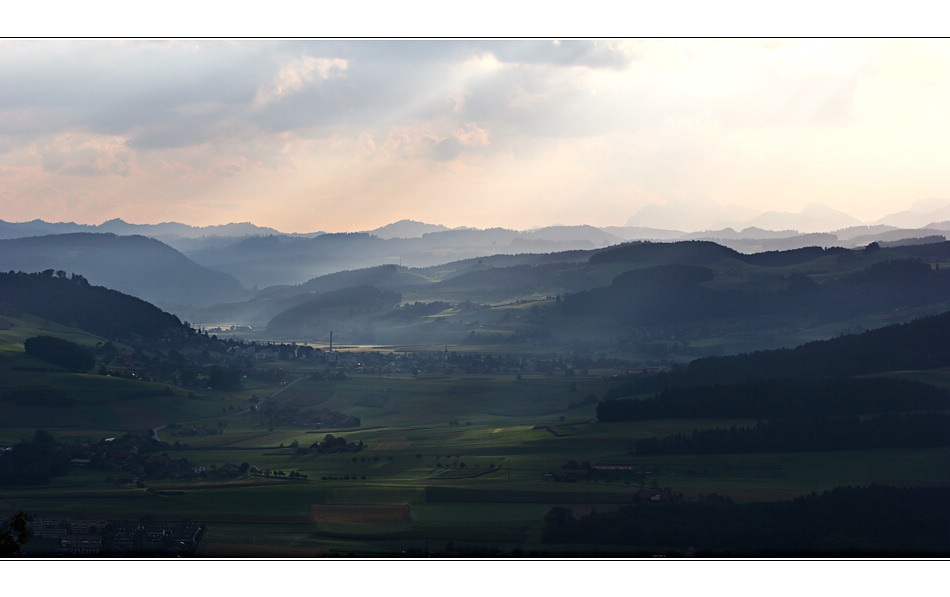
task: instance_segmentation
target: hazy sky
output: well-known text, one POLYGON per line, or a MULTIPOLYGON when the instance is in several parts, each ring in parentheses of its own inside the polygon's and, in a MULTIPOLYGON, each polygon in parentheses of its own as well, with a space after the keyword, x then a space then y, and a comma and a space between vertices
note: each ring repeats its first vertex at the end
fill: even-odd
POLYGON ((406 218, 453 226, 526 228, 554 224, 623 225, 648 203, 742 216, 770 210, 795 212, 818 202, 869 222, 922 200, 950 200, 950 42, 922 40, 650 40, 640 41, 190 41, 0 40, 0 219, 98 222, 117 217, 136 223, 178 221, 198 225, 248 221, 289 232, 365 230, 406 218))

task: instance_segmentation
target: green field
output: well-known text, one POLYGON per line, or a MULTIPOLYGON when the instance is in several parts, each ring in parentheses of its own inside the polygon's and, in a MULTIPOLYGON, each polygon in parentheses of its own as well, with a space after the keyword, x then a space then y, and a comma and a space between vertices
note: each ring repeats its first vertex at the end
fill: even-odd
MULTIPOLYGON (((73 461, 67 474, 54 476, 45 484, 0 487, 0 512, 23 510, 44 518, 122 521, 196 521, 206 525, 197 556, 414 556, 452 552, 492 555, 552 555, 591 552, 623 554, 628 548, 550 544, 541 540, 546 514, 559 505, 579 515, 610 512, 640 499, 641 489, 664 488, 686 500, 717 493, 741 503, 784 500, 845 486, 940 487, 950 483, 950 448, 879 449, 817 452, 644 456, 633 448, 638 440, 706 429, 755 425, 751 419, 701 419, 606 423, 597 420, 597 402, 618 383, 609 379, 623 369, 574 369, 558 354, 524 355, 559 366, 495 367, 493 373, 469 373, 441 366, 449 357, 443 347, 350 347, 320 364, 302 360, 258 362, 235 391, 219 391, 162 377, 158 353, 146 354, 120 344, 117 358, 98 357, 104 365, 86 373, 62 371, 23 352, 24 338, 52 333, 94 349, 101 348, 105 340, 46 321, 25 317, 4 319, 0 337, 0 448, 29 440, 41 428, 62 444, 100 452, 93 466, 73 461), (164 443, 144 460, 111 453, 110 441, 147 441, 155 435, 164 443), (624 472, 601 472, 555 481, 573 463, 628 467, 624 472), (419 357, 415 372, 381 372, 380 363, 419 357), (330 435, 345 444, 345 450, 324 451, 330 435), (333 373, 346 362, 346 376, 333 373)), ((950 387, 946 370, 897 372, 903 378, 950 387)), ((34 556, 56 551, 56 540, 40 538, 28 545, 34 556)), ((519 354, 520 349, 489 352, 496 359, 519 354)))
MULTIPOLYGON (((61 441, 87 440, 176 422, 180 425, 158 429, 168 455, 213 469, 246 463, 261 471, 298 472, 306 479, 266 476, 252 472, 190 480, 146 479, 138 486, 116 482, 121 473, 80 468, 43 486, 0 489, 0 509, 95 519, 201 520, 208 528, 199 555, 390 555, 468 549, 484 553, 557 553, 567 549, 540 542, 544 515, 553 505, 568 505, 576 512, 605 511, 630 502, 642 487, 657 485, 689 497, 715 493, 741 501, 780 500, 846 485, 944 485, 950 480, 950 449, 865 450, 836 452, 644 457, 631 454, 632 443, 639 438, 747 422, 740 420, 671 421, 607 424, 594 421, 594 405, 568 408, 579 396, 602 395, 609 383, 597 377, 531 376, 468 376, 352 375, 343 380, 303 379, 289 386, 257 387, 254 392, 296 409, 328 409, 360 417, 360 428, 270 427, 262 417, 246 410, 247 393, 208 392, 192 397, 174 387, 170 396, 130 398, 133 389, 158 387, 154 383, 65 373, 47 376, 48 384, 68 384, 81 398, 58 414, 9 406, 0 438, 6 444, 30 437, 37 422, 61 441), (639 475, 591 478, 565 484, 543 480, 544 474, 557 471, 568 461, 630 465, 639 475), (327 454, 297 452, 331 433, 364 446, 359 452, 327 454), (222 433, 189 436, 187 421, 226 422, 222 433)), ((26 383, 26 372, 10 372, 5 384, 26 383)))

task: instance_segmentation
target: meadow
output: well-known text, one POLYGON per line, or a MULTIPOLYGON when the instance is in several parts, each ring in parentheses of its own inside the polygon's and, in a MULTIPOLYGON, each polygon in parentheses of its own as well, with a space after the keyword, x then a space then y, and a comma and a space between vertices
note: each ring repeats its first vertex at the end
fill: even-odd
MULTIPOLYGON (((35 424, 65 443, 155 430, 167 445, 162 452, 204 468, 204 475, 191 479, 145 478, 136 484, 121 482, 116 471, 77 468, 43 486, 0 488, 0 509, 89 519, 199 521, 207 526, 197 555, 229 557, 418 556, 427 554, 534 555, 576 554, 580 546, 547 544, 541 540, 545 514, 558 505, 576 513, 605 512, 633 502, 642 488, 664 488, 687 499, 715 493, 742 502, 785 500, 838 487, 878 484, 938 486, 950 480, 950 448, 931 448, 792 453, 644 456, 632 452, 636 439, 707 428, 749 424, 748 420, 656 420, 607 424, 596 420, 596 404, 582 398, 602 395, 613 383, 606 375, 546 374, 427 375, 352 373, 341 380, 314 375, 302 363, 272 363, 266 366, 283 369, 291 379, 270 386, 257 382, 237 392, 186 392, 151 382, 67 373, 49 375, 47 383, 73 387, 77 400, 70 408, 30 408, 7 403, 0 441, 8 445, 31 436, 35 424), (332 411, 360 418, 359 427, 302 426, 278 423, 248 407, 254 395, 286 412, 332 411), (589 475, 563 482, 549 480, 569 463, 630 466, 629 473, 589 475), (309 449, 330 434, 362 449, 331 454, 309 449), (212 423, 217 433, 194 433, 195 428, 212 423)), ((14 386, 25 372, 11 371, 5 384, 14 386)), ((596 552, 622 554, 624 549, 598 545, 596 552)), ((49 549, 41 540, 33 549, 49 549)))

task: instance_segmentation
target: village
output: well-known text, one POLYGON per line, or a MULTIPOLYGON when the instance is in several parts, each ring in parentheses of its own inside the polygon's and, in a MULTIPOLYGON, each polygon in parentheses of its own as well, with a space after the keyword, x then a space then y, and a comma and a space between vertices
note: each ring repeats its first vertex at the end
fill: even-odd
POLYGON ((53 553, 58 556, 93 556, 136 557, 149 556, 170 557, 194 555, 206 526, 198 522, 182 521, 174 524, 140 521, 92 520, 52 514, 38 514, 30 518, 28 525, 32 538, 56 541, 56 546, 53 553))

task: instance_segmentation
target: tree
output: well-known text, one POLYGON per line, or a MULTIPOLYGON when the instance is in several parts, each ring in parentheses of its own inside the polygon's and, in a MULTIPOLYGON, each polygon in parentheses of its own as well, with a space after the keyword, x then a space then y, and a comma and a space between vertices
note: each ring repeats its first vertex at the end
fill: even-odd
POLYGON ((8 557, 22 552, 21 548, 29 539, 31 534, 28 527, 29 515, 21 510, 12 516, 8 524, 8 528, 0 530, 0 557, 8 557))
POLYGON ((75 343, 60 338, 49 336, 38 336, 29 338, 24 341, 25 353, 47 361, 55 365, 69 369, 75 369, 86 371, 92 368, 95 363, 95 356, 90 350, 75 343))
POLYGON ((213 389, 219 391, 233 391, 241 389, 242 382, 241 380, 242 376, 240 370, 234 367, 227 368, 215 365, 209 369, 209 386, 213 389))

